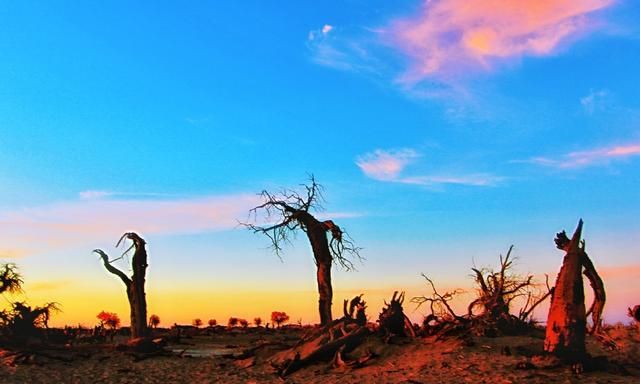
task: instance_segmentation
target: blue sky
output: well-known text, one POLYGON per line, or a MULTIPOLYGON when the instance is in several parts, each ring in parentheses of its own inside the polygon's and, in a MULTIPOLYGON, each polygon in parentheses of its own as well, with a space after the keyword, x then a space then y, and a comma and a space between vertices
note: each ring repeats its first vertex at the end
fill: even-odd
MULTIPOLYGON (((285 253, 285 264, 266 251, 267 241, 237 227, 261 190, 297 186, 312 172, 326 188, 325 215, 347 228, 367 259, 354 274, 336 271, 336 289, 405 289, 418 295, 422 271, 450 285, 472 286, 468 275, 472 264, 490 265, 514 243, 522 272, 555 273, 562 259, 552 242, 555 231, 572 230, 580 216, 585 219, 585 234, 591 256, 620 294, 613 292, 608 319, 623 321, 624 297, 640 294, 627 283, 640 277, 639 240, 640 94, 640 43, 637 25, 640 9, 630 1, 603 0, 540 2, 540 6, 511 6, 503 0, 493 0, 495 7, 462 6, 460 0, 401 3, 353 0, 341 3, 283 2, 276 6, 260 2, 170 4, 114 2, 102 4, 27 2, 0 4, 0 237, 0 258, 18 263, 33 286, 32 299, 57 300, 66 308, 61 320, 92 322, 93 314, 80 313, 81 303, 104 294, 120 301, 92 302, 93 306, 125 306, 124 293, 90 253, 96 246, 110 250, 123 231, 136 230, 148 240, 151 254, 150 289, 166 290, 177 281, 191 285, 205 298, 242 291, 281 290, 277 283, 288 278, 287 290, 308 292, 313 309, 313 263, 302 235, 285 253)), ((241 310, 197 302, 193 310, 226 316, 241 310)), ((291 306, 292 317, 315 321, 315 313, 291 306)), ((190 321, 172 313, 167 303, 164 317, 190 321)))

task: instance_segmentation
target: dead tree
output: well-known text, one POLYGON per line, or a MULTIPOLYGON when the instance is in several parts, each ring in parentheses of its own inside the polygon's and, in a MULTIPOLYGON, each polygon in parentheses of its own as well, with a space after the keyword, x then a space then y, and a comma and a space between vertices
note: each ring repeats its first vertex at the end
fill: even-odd
MULTIPOLYGON (((594 300, 586 314, 587 318, 591 314, 593 326, 589 332, 595 334, 602 331, 602 314, 606 300, 606 294, 603 281, 597 272, 594 265, 586 252, 585 240, 582 240, 578 249, 583 269, 583 274, 588 280, 594 293, 594 300)), ((564 230, 556 235, 555 241, 557 248, 567 252, 570 242, 564 230)))
POLYGON ((404 313, 402 305, 403 305, 405 297, 405 293, 403 292, 398 295, 398 291, 395 291, 389 303, 385 302, 385 306, 379 316, 378 322, 386 342, 393 336, 410 337, 415 337, 416 335, 411 322, 404 313))
POLYGON ((145 291, 145 280, 147 264, 147 254, 145 246, 146 244, 145 240, 135 233, 131 232, 124 234, 119 240, 115 247, 117 247, 122 243, 125 238, 132 240, 132 245, 118 258, 110 261, 108 255, 100 249, 93 250, 95 253, 99 254, 107 271, 119 277, 125 285, 130 308, 131 330, 131 339, 148 336, 147 315, 147 309, 145 291), (132 249, 135 249, 131 262, 133 274, 129 277, 119 269, 112 265, 113 262, 122 258, 132 249))
POLYGON ((575 363, 584 359, 586 355, 585 339, 586 329, 586 316, 584 290, 582 278, 583 256, 584 251, 580 248, 580 243, 583 221, 580 220, 571 240, 564 248, 566 251, 560 271, 557 278, 548 315, 544 345, 545 352, 551 353, 563 359, 570 360, 575 363))
POLYGON ((359 248, 355 246, 347 234, 331 220, 321 221, 309 212, 320 209, 322 201, 322 188, 311 176, 310 185, 303 185, 306 192, 303 196, 296 191, 284 190, 276 195, 264 190, 260 195, 265 202, 249 211, 254 218, 254 223, 241 223, 245 226, 256 233, 263 234, 269 238, 273 250, 279 257, 284 243, 289 243, 291 237, 299 228, 306 234, 311 246, 317 268, 317 282, 319 297, 319 312, 321 325, 328 325, 332 320, 332 312, 331 308, 333 295, 331 277, 331 268, 333 263, 337 262, 346 270, 353 270, 354 266, 350 257, 360 259, 359 248), (267 222, 276 221, 270 225, 259 225, 255 223, 259 212, 263 212, 267 222), (330 240, 326 237, 330 232, 330 240))
POLYGON ((361 326, 365 326, 367 322, 367 319, 365 311, 367 307, 365 302, 362 298, 363 294, 359 294, 361 295, 356 296, 350 301, 345 299, 343 303, 343 313, 345 319, 350 319, 355 320, 356 324, 361 326))
POLYGON ((512 254, 513 244, 505 256, 500 255, 500 266, 498 270, 472 268, 477 286, 478 297, 468 305, 467 318, 473 318, 475 328, 482 333, 495 334, 499 332, 512 333, 520 331, 527 323, 528 318, 534 309, 549 296, 551 291, 549 286, 546 294, 537 294, 531 289, 534 285, 533 275, 520 276, 512 272, 513 262, 512 254), (526 301, 518 316, 511 314, 511 307, 514 300, 525 297, 526 301))

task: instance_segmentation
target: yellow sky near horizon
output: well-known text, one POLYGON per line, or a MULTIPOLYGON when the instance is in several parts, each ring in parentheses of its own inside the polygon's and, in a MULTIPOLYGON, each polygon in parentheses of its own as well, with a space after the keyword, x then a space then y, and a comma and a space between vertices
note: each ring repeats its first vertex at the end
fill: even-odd
MULTIPOLYGON (((251 323, 256 316, 267 322, 272 311, 285 311, 291 316, 290 322, 314 323, 318 322, 316 282, 311 279, 305 287, 284 284, 279 287, 235 286, 228 284, 220 285, 213 282, 207 287, 171 286, 171 282, 149 283, 147 287, 148 315, 157 314, 161 319, 161 326, 169 326, 175 323, 189 325, 196 317, 206 322, 210 319, 216 319, 219 324, 225 324, 230 316, 248 319, 251 323)), ((52 300, 61 304, 63 310, 52 317, 50 325, 56 327, 71 325, 93 326, 98 323, 95 316, 102 310, 118 313, 124 326, 129 324, 129 309, 124 287, 119 280, 108 275, 98 281, 74 281, 62 280, 40 281, 26 281, 24 285, 25 294, 4 297, 9 300, 26 300, 32 305, 41 305, 52 300)), ((410 303, 410 297, 430 294, 430 290, 419 275, 408 284, 395 286, 382 282, 375 287, 365 286, 360 288, 334 286, 333 315, 338 318, 342 313, 342 301, 362 293, 368 306, 367 311, 370 320, 376 319, 386 300, 390 298, 394 290, 406 290, 405 312, 414 322, 419 322, 428 311, 427 307, 416 309, 416 304, 410 303)), ((612 323, 620 321, 626 322, 626 308, 638 304, 638 298, 634 297, 634 288, 640 275, 639 264, 613 268, 601 267, 600 272, 604 280, 608 299, 604 313, 605 321, 612 323)), ((467 291, 452 303, 457 313, 462 314, 474 295, 473 282, 467 277, 455 281, 440 281, 434 276, 436 286, 440 293, 459 287, 467 291)), ((535 314, 536 319, 545 321, 547 306, 542 304, 535 314)), ((592 297, 589 285, 585 282, 588 306, 592 297)), ((536 275, 538 283, 543 281, 542 275, 536 275)), ((552 285, 555 273, 550 273, 552 285)))

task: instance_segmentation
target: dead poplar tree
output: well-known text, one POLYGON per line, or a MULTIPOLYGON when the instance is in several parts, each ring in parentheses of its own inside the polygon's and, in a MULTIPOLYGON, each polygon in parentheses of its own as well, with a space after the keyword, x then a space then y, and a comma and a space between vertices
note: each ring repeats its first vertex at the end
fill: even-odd
MULTIPOLYGON (((606 300, 606 294, 603 281, 597 272, 593 263, 586 252, 585 240, 582 240, 578 249, 583 269, 583 274, 588 280, 594 293, 594 300, 586 314, 587 318, 591 314, 593 326, 589 333, 598 334, 602 329, 602 314, 606 300)), ((566 252, 570 243, 565 231, 556 234, 555 241, 557 248, 565 251, 566 252)))
POLYGON ((264 202, 249 211, 254 219, 254 223, 241 223, 245 226, 256 233, 263 234, 269 238, 273 250, 279 257, 284 243, 289 243, 291 237, 299 229, 305 233, 310 243, 317 268, 317 284, 319 296, 319 301, 318 305, 321 325, 328 325, 332 320, 332 301, 333 295, 331 277, 331 268, 333 263, 337 262, 347 271, 355 268, 350 258, 360 259, 359 248, 354 245, 347 233, 330 220, 320 221, 310 212, 321 208, 322 198, 322 186, 316 183, 315 179, 311 175, 310 184, 301 186, 305 189, 304 195, 292 190, 284 190, 276 195, 264 190, 260 195, 264 202), (259 225, 255 223, 259 213, 264 214, 265 221, 273 224, 259 225), (330 238, 326 237, 329 232, 330 238))
POLYGON ((583 258, 583 250, 580 246, 583 222, 581 219, 570 241, 564 248, 566 252, 561 269, 558 274, 548 316, 544 345, 545 352, 551 353, 561 358, 578 362, 585 358, 586 352, 585 340, 586 330, 586 316, 584 290, 582 278, 583 258))
POLYGON ((126 239, 132 240, 132 245, 119 257, 110 261, 108 255, 100 249, 94 250, 102 259, 105 268, 111 273, 119 277, 125 285, 130 308, 131 330, 131 339, 148 336, 147 315, 147 309, 145 291, 145 280, 147 264, 147 254, 145 246, 146 244, 145 240, 135 233, 130 232, 124 234, 119 240, 116 245, 117 248, 126 239), (113 262, 124 257, 131 249, 135 249, 131 262, 133 274, 129 277, 119 269, 112 265, 113 262))

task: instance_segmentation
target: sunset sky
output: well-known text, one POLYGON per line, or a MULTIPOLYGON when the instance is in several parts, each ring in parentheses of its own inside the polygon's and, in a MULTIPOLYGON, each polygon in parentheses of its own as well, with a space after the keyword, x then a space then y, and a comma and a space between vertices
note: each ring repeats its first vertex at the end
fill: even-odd
MULTIPOLYGON (((416 1, 350 0, 323 2, 300 1, 168 2, 3 2, 0 6, 0 262, 16 262, 25 278, 25 294, 12 297, 37 305, 51 300, 61 303, 63 312, 54 316, 53 324, 95 324, 100 310, 115 311, 128 323, 128 307, 123 283, 105 271, 93 249, 101 248, 115 257, 124 251, 114 245, 124 232, 137 231, 148 243, 149 263, 147 287, 149 312, 159 314, 163 325, 215 318, 223 324, 229 316, 267 318, 273 310, 285 310, 293 321, 318 322, 314 261, 302 232, 279 260, 268 248, 268 239, 240 227, 263 189, 295 188, 313 174, 326 190, 322 219, 330 218, 350 233, 365 258, 353 273, 334 268, 334 316, 341 313, 342 299, 364 292, 371 320, 395 290, 407 290, 407 297, 430 293, 419 273, 428 274, 442 290, 461 286, 473 293, 471 266, 492 267, 513 243, 517 272, 556 277, 563 255, 552 242, 556 231, 574 229, 580 217, 584 219, 587 251, 604 279, 609 300, 604 313, 606 322, 627 321, 625 307, 640 304, 640 21, 640 5, 631 0, 436 0, 416 1)), ((406 302, 407 312, 417 321, 425 312, 406 302)))

